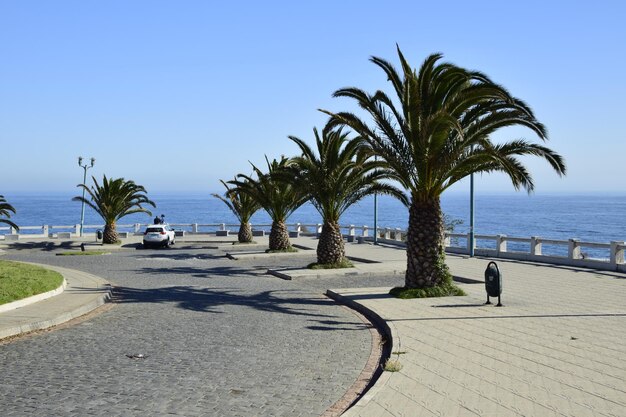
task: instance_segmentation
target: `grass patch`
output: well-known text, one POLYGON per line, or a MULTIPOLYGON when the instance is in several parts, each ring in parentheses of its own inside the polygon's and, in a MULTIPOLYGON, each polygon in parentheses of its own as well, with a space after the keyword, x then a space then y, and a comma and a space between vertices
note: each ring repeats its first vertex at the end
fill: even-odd
POLYGON ((232 245, 250 245, 257 244, 257 242, 256 241, 244 242, 240 242, 236 241, 238 242, 233 242, 232 245))
POLYGON ((110 252, 97 250, 92 250, 94 251, 75 251, 58 253, 55 255, 60 256, 82 256, 101 255, 105 255, 110 254, 110 252))
POLYGON ((400 360, 394 360, 391 359, 387 360, 383 367, 383 370, 389 372, 397 372, 401 370, 402 368, 402 364, 398 361, 400 360))
POLYGON ((63 276, 57 272, 53 271, 37 266, 8 261, 0 261, 0 304, 4 304, 56 289, 63 283, 63 276))
POLYGON ((390 290, 389 294, 397 298, 403 299, 424 298, 438 297, 455 296, 464 296, 467 294, 453 282, 451 274, 447 272, 443 281, 441 284, 433 287, 419 288, 396 287, 390 290))
POLYGON ((289 246, 288 248, 280 250, 272 250, 268 249, 264 252, 267 253, 293 253, 298 252, 298 249, 294 248, 293 246, 289 246))
POLYGON ((307 266, 308 269, 336 269, 349 268, 353 268, 354 266, 352 262, 346 258, 343 258, 340 262, 325 264, 316 263, 312 263, 307 266))
POLYGON ((442 285, 433 287, 421 288, 417 288, 395 287, 388 293, 397 298, 403 299, 424 298, 438 297, 455 296, 465 296, 466 294, 463 290, 452 283, 445 283, 442 285))

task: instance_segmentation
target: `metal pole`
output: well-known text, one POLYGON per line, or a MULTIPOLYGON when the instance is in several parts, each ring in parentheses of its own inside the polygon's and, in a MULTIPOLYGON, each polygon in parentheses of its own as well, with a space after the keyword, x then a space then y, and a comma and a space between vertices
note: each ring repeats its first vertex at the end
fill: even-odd
POLYGON ((377 245, 378 243, 377 223, 377 194, 374 194, 374 244, 377 245))
MULTIPOLYGON (((82 192, 82 196, 83 200, 81 206, 81 210, 80 231, 80 237, 83 237, 83 230, 84 218, 85 204, 84 200, 85 196, 85 189, 83 188, 82 192)), ((83 185, 84 184, 86 183, 86 177, 87 167, 86 165, 81 167, 84 169, 83 185)))
MULTIPOLYGON (((84 214, 85 208, 85 201, 84 203, 85 195, 85 188, 83 187, 82 195, 81 214, 80 226, 79 237, 83 237, 84 214)), ((84 172, 83 181, 83 186, 86 182, 86 174, 88 169, 94 166, 95 160, 93 157, 90 159, 91 165, 86 164, 82 165, 82 157, 78 157, 78 163, 81 168, 83 168, 84 172)))
POLYGON ((469 256, 472 257, 474 256, 475 237, 474 236, 474 176, 473 172, 470 176, 470 215, 469 238, 469 256))
MULTIPOLYGON (((377 193, 375 193, 374 196, 374 241, 374 245, 377 245, 378 243, 377 222, 377 193)), ((377 161, 377 155, 375 155, 375 161, 377 161)))

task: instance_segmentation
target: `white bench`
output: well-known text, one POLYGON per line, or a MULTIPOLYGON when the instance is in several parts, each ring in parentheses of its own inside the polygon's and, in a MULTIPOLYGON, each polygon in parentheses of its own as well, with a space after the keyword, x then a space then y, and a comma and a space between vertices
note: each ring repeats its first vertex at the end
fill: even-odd
POLYGON ((186 233, 186 231, 182 230, 176 230, 175 232, 175 236, 178 237, 184 237, 186 233))
POLYGON ((295 231, 289 231, 288 234, 289 234, 289 238, 298 238, 300 233, 301 232, 295 231))
POLYGON ((71 239, 71 232, 58 232, 57 235, 58 239, 71 239))
POLYGON ((265 236, 265 231, 263 230, 253 230, 252 233, 253 236, 265 236))
POLYGON ((10 235, 5 235, 5 241, 15 241, 19 240, 20 236, 19 234, 8 234, 10 235))
POLYGON ((216 236, 220 237, 229 236, 229 231, 227 230, 219 230, 217 231, 216 232, 216 236))

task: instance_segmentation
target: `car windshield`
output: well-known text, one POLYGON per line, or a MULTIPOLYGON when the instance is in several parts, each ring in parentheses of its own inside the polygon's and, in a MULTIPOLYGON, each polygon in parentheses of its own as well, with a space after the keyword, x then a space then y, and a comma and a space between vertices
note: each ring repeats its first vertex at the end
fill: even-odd
POLYGON ((146 229, 146 233, 160 233, 163 229, 160 227, 150 227, 146 229))

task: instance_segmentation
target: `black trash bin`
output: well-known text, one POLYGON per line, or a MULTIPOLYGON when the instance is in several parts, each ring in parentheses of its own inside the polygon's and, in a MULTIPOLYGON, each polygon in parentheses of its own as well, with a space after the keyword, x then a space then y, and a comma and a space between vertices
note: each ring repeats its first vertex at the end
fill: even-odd
POLYGON ((97 240, 102 240, 103 238, 103 234, 102 230, 97 230, 96 234, 97 240))
POLYGON ((488 265, 485 271, 485 286, 487 294, 487 302, 484 304, 491 304, 489 297, 498 297, 498 307, 502 306, 500 298, 502 291, 502 274, 499 269, 496 263, 492 261, 488 265))

